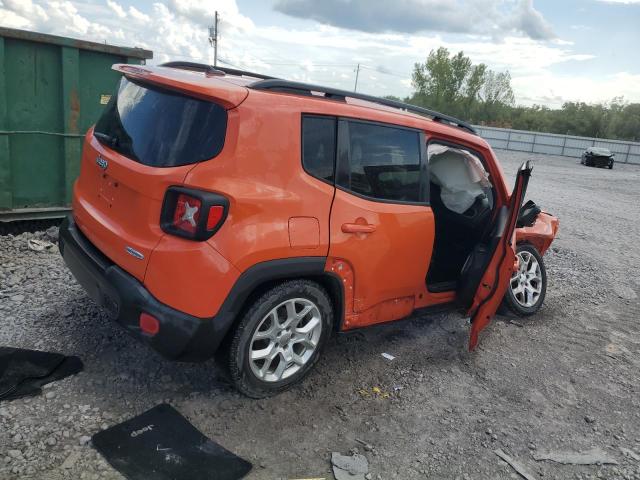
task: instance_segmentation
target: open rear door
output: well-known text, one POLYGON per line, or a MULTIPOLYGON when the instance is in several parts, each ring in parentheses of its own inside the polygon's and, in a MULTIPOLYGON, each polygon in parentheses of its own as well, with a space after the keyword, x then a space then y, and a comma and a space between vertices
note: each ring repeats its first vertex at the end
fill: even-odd
POLYGON ((521 165, 518 171, 514 188, 507 207, 498 212, 496 221, 486 253, 485 261, 470 265, 470 277, 480 278, 479 282, 474 284, 475 291, 467 314, 471 317, 471 326, 469 344, 469 350, 473 350, 477 345, 479 332, 486 327, 497 310, 503 298, 515 267, 516 258, 515 230, 518 216, 526 191, 532 168, 532 162, 528 161, 521 165))

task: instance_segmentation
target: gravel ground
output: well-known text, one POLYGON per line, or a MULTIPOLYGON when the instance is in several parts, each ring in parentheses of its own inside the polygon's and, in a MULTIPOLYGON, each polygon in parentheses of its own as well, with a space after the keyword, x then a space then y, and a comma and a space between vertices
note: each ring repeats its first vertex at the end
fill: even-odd
POLYGON ((640 234, 640 168, 617 164, 612 171, 584 167, 568 158, 497 152, 510 179, 522 160, 533 158, 536 164, 528 195, 561 219, 560 233, 546 257, 549 283, 545 306, 537 316, 524 320, 498 316, 482 337, 478 351, 466 352, 468 324, 455 314, 443 314, 335 337, 313 373, 301 385, 274 398, 256 401, 242 397, 224 383, 213 361, 197 365, 169 363, 125 334, 90 301, 65 268, 56 248, 38 253, 27 249, 27 238, 48 238, 56 232, 0 237, 0 345, 51 350, 80 356, 85 363, 85 372, 50 385, 41 396, 0 403, 0 478, 48 479, 122 479, 91 446, 89 438, 95 432, 140 413, 164 400, 171 403, 205 434, 255 464, 249 479, 330 477, 330 452, 357 451, 368 457, 372 479, 451 479, 520 478, 493 451, 499 448, 518 461, 537 479, 640 478, 640 417, 640 335, 637 328, 640 286, 640 250, 635 247, 640 234), (618 465, 565 465, 533 459, 542 451, 581 451, 598 446, 618 461, 618 465), (383 351, 397 356, 392 362, 381 357, 383 351))

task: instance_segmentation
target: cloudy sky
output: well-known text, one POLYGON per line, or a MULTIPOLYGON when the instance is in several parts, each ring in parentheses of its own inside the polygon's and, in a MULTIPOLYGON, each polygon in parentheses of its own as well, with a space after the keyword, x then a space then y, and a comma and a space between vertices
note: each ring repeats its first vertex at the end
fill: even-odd
POLYGON ((212 22, 215 9, 221 14, 219 61, 228 65, 288 78, 350 89, 354 87, 356 65, 361 64, 357 90, 378 95, 391 94, 405 97, 411 92, 410 75, 415 62, 424 61, 430 50, 444 46, 455 52, 462 50, 475 62, 483 62, 496 71, 510 70, 518 104, 559 106, 565 100, 604 101, 623 95, 627 101, 640 102, 640 0, 455 0, 78 0, 0 0, 0 25, 128 46, 138 46, 153 50, 155 63, 173 60, 214 61, 206 29, 212 22))

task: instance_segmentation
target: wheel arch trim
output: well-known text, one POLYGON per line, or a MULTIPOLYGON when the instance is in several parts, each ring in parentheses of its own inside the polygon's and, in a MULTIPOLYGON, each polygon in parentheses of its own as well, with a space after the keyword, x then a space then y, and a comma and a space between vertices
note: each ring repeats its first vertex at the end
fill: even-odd
POLYGON ((341 326, 344 309, 343 290, 340 278, 325 271, 326 256, 312 257, 295 257, 271 260, 258 263, 250 267, 242 273, 234 284, 218 312, 212 320, 216 325, 216 329, 226 336, 231 330, 251 299, 256 297, 271 286, 286 280, 305 279, 316 281, 328 291, 334 311, 334 325, 341 326))

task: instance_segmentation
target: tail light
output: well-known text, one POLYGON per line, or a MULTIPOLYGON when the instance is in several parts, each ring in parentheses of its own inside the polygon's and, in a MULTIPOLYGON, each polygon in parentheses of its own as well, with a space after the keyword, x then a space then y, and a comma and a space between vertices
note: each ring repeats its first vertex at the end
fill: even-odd
POLYGON ((173 186, 168 189, 164 199, 161 216, 161 229, 167 233, 189 239, 202 241, 211 237, 223 224, 227 214, 229 202, 225 197, 214 193, 182 187, 173 186))

